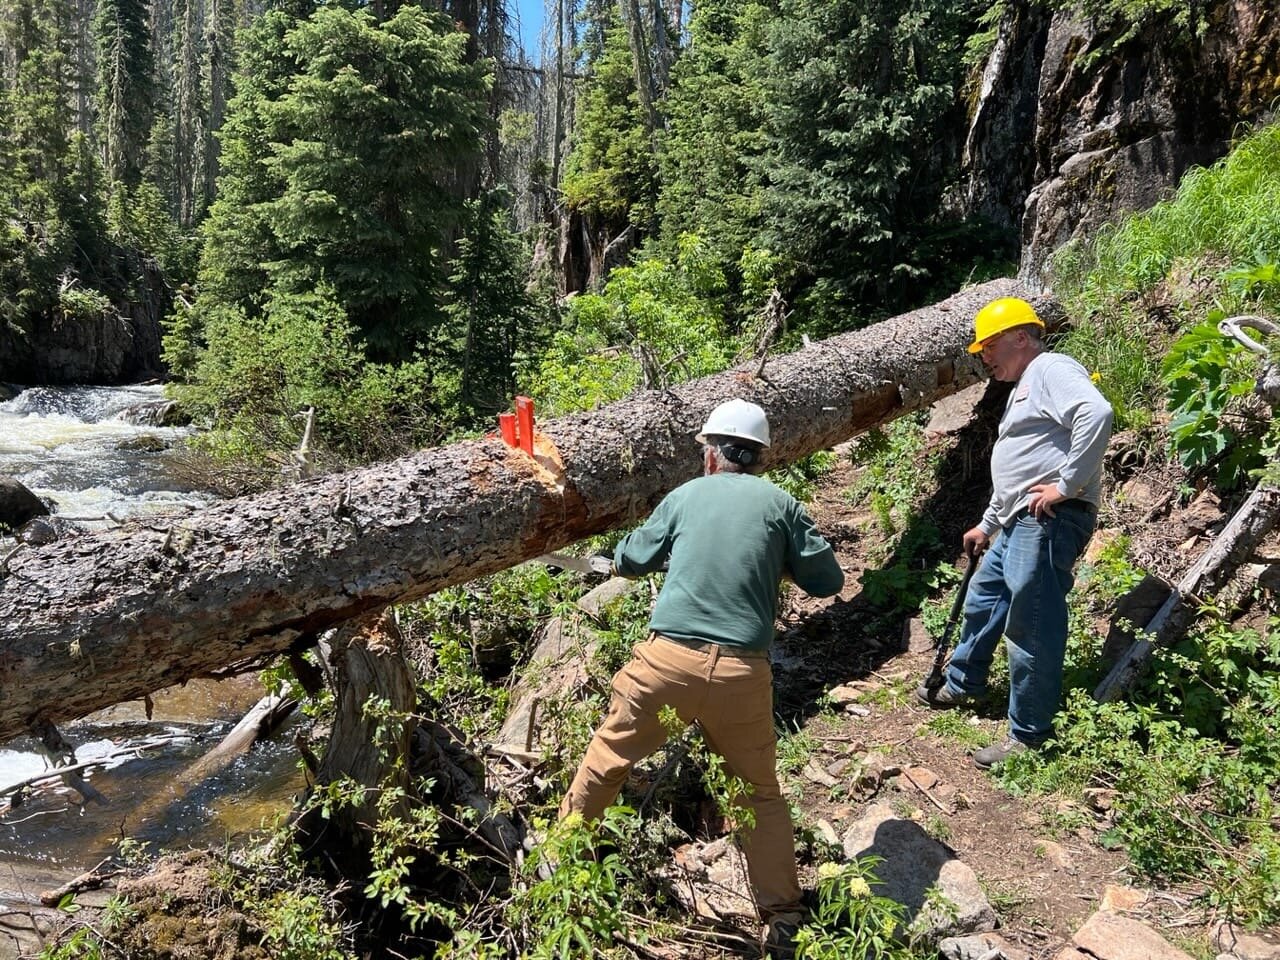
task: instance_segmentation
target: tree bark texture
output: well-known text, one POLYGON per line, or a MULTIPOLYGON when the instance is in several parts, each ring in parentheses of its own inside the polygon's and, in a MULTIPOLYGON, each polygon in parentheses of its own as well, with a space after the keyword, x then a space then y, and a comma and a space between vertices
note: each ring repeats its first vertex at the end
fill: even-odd
POLYGON ((297 640, 408 600, 512 566, 586 537, 642 520, 667 492, 701 472, 701 452, 692 438, 713 406, 735 396, 761 403, 771 419, 774 441, 764 465, 783 465, 923 406, 981 379, 982 365, 966 352, 974 312, 993 298, 1024 292, 1013 280, 975 286, 942 302, 779 357, 715 375, 539 425, 534 458, 495 439, 471 440, 365 468, 311 479, 268 493, 223 502, 177 521, 146 521, 11 554, 0 567, 0 744, 27 730, 39 718, 60 722, 248 659, 285 651, 297 640))

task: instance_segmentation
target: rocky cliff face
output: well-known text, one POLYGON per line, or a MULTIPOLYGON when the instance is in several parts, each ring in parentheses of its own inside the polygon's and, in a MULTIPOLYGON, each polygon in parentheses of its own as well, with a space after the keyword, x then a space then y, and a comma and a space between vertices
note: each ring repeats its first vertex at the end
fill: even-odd
POLYGON ((1062 12, 1050 13, 1037 4, 1011 4, 988 62, 966 145, 969 210, 1021 233, 1021 278, 1034 287, 1046 282, 1051 254, 1068 241, 1089 233, 1127 212, 1144 209, 1170 195, 1183 173, 1192 166, 1209 164, 1225 154, 1240 125, 1267 120, 1280 93, 1280 10, 1273 0, 1219 0, 1210 6, 1202 33, 1176 28, 1168 17, 1158 18, 1124 43, 1062 12))
POLYGON ((162 372, 160 319, 170 303, 165 281, 157 266, 121 249, 115 258, 121 275, 119 287, 137 291, 137 296, 127 304, 115 305, 105 311, 79 312, 57 308, 35 318, 27 328, 0 323, 0 380, 24 384, 114 384, 156 377, 162 372))

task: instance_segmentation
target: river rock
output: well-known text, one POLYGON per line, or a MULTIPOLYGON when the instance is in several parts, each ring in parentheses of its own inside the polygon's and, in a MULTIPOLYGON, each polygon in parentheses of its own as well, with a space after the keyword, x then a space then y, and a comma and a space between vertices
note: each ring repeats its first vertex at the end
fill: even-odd
POLYGON ((6 383, 0 383, 0 402, 6 402, 13 399, 21 392, 19 388, 6 383))
POLYGON ((141 402, 128 407, 118 413, 115 419, 141 426, 161 426, 165 427, 186 425, 189 421, 175 401, 166 399, 160 399, 141 402))
POLYGON ((59 539, 61 532, 57 524, 53 523, 53 518, 37 517, 30 520, 17 529, 14 536, 18 541, 29 546, 44 546, 59 539))
POLYGON ((853 859, 874 855, 883 859, 874 869, 879 878, 872 890, 905 906, 907 927, 926 942, 935 942, 944 937, 994 929, 996 922, 995 912, 984 894, 972 869, 958 859, 948 848, 931 837, 916 823, 897 817, 889 806, 881 803, 873 805, 844 835, 843 846, 846 856, 853 859), (948 904, 942 909, 931 907, 929 890, 936 888, 948 904))
POLYGON ((1194 960, 1190 955, 1170 944, 1156 932, 1138 921, 1106 911, 1098 911, 1091 916, 1072 938, 1076 946, 1099 960, 1194 960))
POLYGON ((117 444, 117 449, 126 452, 135 452, 152 453, 164 451, 169 448, 170 444, 165 438, 152 434, 142 434, 124 439, 117 444))
POLYGON ((0 528, 15 530, 35 517, 49 516, 49 510, 41 500, 21 483, 10 477, 0 475, 0 528))

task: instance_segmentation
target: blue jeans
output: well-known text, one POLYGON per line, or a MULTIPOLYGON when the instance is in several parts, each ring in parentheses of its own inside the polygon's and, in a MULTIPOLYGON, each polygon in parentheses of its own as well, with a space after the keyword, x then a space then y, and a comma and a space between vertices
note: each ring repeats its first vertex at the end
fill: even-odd
POLYGON ((1007 527, 999 531, 981 560, 966 593, 962 634, 945 675, 950 692, 980 697, 985 691, 996 644, 1004 636, 1010 668, 1009 733, 1018 740, 1034 746, 1049 738, 1061 695, 1068 620, 1066 597, 1074 582, 1072 568, 1093 533, 1096 517, 1089 509, 1071 503, 1055 505, 1055 517, 1038 520, 1025 511, 1007 527))

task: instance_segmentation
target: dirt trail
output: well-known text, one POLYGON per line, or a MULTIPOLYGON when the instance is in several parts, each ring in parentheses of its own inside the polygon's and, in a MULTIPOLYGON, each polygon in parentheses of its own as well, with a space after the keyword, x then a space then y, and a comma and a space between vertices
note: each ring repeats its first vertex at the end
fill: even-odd
MULTIPOLYGON (((914 687, 929 673, 934 653, 916 640, 914 653, 907 649, 905 616, 883 617, 861 595, 860 577, 864 570, 885 567, 885 539, 871 510, 853 505, 848 494, 860 472, 844 455, 836 469, 825 477, 808 508, 835 548, 848 577, 842 596, 822 602, 795 596, 783 622, 791 627, 782 638, 778 666, 779 712, 815 746, 810 767, 840 769, 839 761, 879 752, 890 774, 877 789, 823 785, 803 770, 790 776, 802 785, 800 805, 810 825, 825 819, 841 836, 872 802, 888 802, 898 814, 915 820, 974 869, 1000 920, 1002 935, 1038 958, 1054 958, 1089 915, 1100 908, 1108 889, 1138 882, 1127 876, 1125 854, 1101 847, 1098 837, 1111 826, 1110 799, 1101 791, 1078 797, 1046 796, 1015 797, 1002 789, 996 777, 973 766, 972 751, 1003 736, 1005 702, 999 697, 975 711, 933 711, 915 702, 914 687), (848 703, 823 710, 819 705, 823 694, 848 703)), ((987 495, 985 455, 972 452, 980 420, 957 435, 938 434, 933 439, 949 461, 940 474, 950 480, 924 507, 959 564, 960 534, 977 520, 987 495)), ((1189 898, 1142 889, 1131 894, 1126 913, 1161 930, 1173 942, 1204 950, 1205 933, 1200 914, 1189 912, 1189 898)))

